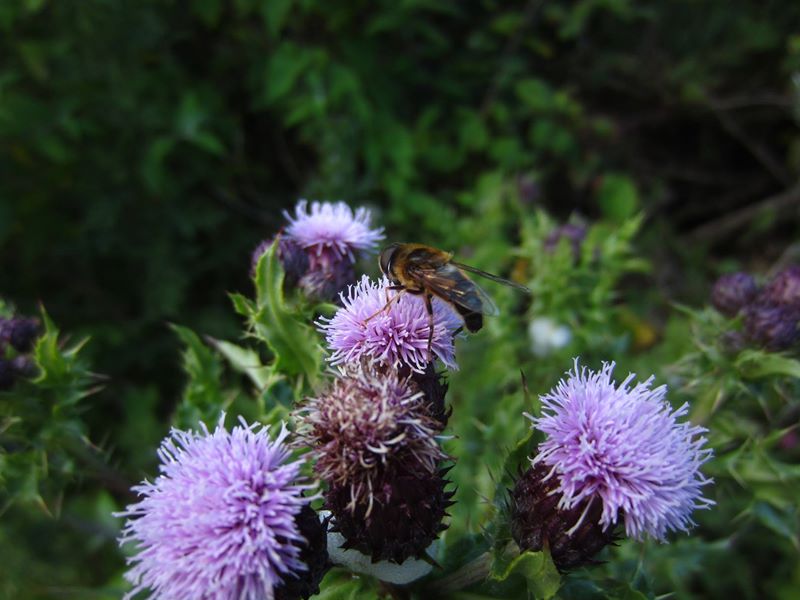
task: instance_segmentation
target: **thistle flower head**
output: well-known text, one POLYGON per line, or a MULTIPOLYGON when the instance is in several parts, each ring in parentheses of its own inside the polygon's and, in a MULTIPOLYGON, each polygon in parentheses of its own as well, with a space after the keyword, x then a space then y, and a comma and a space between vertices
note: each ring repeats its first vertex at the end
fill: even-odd
POLYGON ((662 541, 669 530, 687 530, 692 525, 691 512, 697 508, 706 508, 713 503, 701 496, 701 488, 711 481, 701 474, 699 468, 711 455, 711 450, 702 448, 706 440, 701 434, 706 430, 686 422, 678 423, 677 419, 687 413, 687 404, 674 411, 666 400, 666 386, 651 389, 653 379, 631 386, 634 376, 630 375, 618 386, 612 379, 614 363, 604 365, 599 373, 579 367, 576 359, 574 370, 549 393, 541 397, 542 417, 532 419, 533 425, 547 435, 532 463, 549 468, 548 477, 557 477, 560 507, 568 510, 588 498, 587 511, 598 501, 603 506, 599 522, 606 529, 622 519, 628 536, 641 540, 646 533, 662 541))
POLYGON ((732 317, 753 300, 758 293, 758 289, 754 278, 747 273, 740 272, 721 275, 715 283, 712 291, 711 302, 719 312, 727 316, 732 317))
POLYGON ((551 253, 555 252, 558 247, 561 240, 564 239, 568 241, 570 245, 574 259, 576 260, 580 257, 581 247, 587 234, 587 226, 568 223, 557 227, 549 233, 544 242, 544 247, 547 252, 551 253))
POLYGON ((251 600, 271 599, 283 581, 300 576, 308 568, 299 558, 306 541, 299 531, 296 518, 311 499, 302 495, 310 486, 299 480, 302 461, 292 461, 284 441, 288 434, 284 426, 274 441, 269 438, 267 428, 242 423, 230 432, 224 430, 222 419, 212 433, 204 425, 201 432, 173 430, 160 447, 161 472, 154 482, 145 482, 133 489, 142 497, 118 516, 128 517, 120 542, 135 544, 137 553, 128 561, 133 565, 125 576, 135 587, 126 597, 151 589, 154 598, 177 600, 203 598, 222 600, 232 598, 251 600))
POLYGON ((310 209, 307 200, 300 200, 295 207, 294 217, 284 210, 284 215, 289 222, 285 233, 292 241, 309 250, 312 256, 320 257, 326 252, 336 259, 348 258, 351 263, 355 260, 354 252, 358 250, 372 250, 383 238, 383 228, 371 229, 371 212, 362 206, 354 212, 345 202, 311 202, 310 209))
MULTIPOLYGON (((328 345, 332 352, 328 360, 333 364, 353 363, 365 360, 395 368, 406 366, 419 373, 424 372, 429 361, 428 344, 430 320, 422 297, 402 292, 388 290, 389 282, 385 277, 375 283, 364 275, 360 282, 348 288, 347 294, 340 294, 343 305, 331 319, 321 318, 317 326, 326 336, 328 345)), ((449 368, 456 369, 453 338, 463 323, 449 305, 433 298, 433 329, 431 352, 449 368)))
POLYGON ((750 341, 771 351, 781 351, 789 348, 800 340, 800 330, 798 326, 800 322, 800 307, 795 307, 788 305, 757 302, 747 306, 744 310, 744 332, 750 341))
POLYGON ((311 448, 316 459, 315 470, 319 477, 330 484, 349 488, 351 508, 360 502, 370 504, 377 477, 401 463, 412 460, 428 472, 435 473, 437 462, 445 457, 434 439, 440 425, 430 413, 423 394, 409 379, 401 378, 393 370, 382 371, 374 366, 350 366, 342 372, 342 376, 334 379, 329 389, 319 396, 308 399, 298 413, 299 433, 311 448))
POLYGON ((0 348, 5 344, 11 345, 16 351, 24 353, 30 351, 33 347, 35 341, 39 334, 41 329, 39 320, 35 318, 19 317, 12 318, 0 318, 0 348))
POLYGON ((784 269, 775 276, 765 287, 762 293, 763 302, 800 310, 800 265, 794 265, 784 269))

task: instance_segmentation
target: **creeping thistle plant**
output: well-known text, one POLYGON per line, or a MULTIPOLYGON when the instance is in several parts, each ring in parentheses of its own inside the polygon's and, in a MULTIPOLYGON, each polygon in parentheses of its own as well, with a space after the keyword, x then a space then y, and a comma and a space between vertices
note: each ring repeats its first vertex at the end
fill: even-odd
MULTIPOLYGON (((448 378, 459 377, 459 348, 476 342, 459 335, 461 322, 451 307, 434 299, 434 334, 431 354, 427 353, 428 319, 421 298, 406 293, 387 305, 386 281, 350 277, 356 253, 372 249, 382 233, 369 227, 369 213, 339 204, 300 204, 283 232, 255 252, 252 268, 256 296, 232 295, 234 307, 246 320, 245 340, 236 343, 198 336, 184 327, 173 327, 186 345, 183 360, 189 379, 174 418, 178 427, 161 448, 161 475, 135 488, 142 498, 120 515, 128 518, 121 541, 135 546, 126 578, 139 590, 158 598, 306 598, 318 591, 333 596, 376 597, 380 592, 417 598, 438 597, 468 589, 488 597, 551 597, 567 582, 562 574, 604 558, 604 547, 623 538, 664 540, 670 531, 690 529, 694 510, 712 506, 700 468, 711 456, 700 428, 685 421, 687 405, 674 409, 666 402, 666 386, 612 380, 613 363, 596 372, 577 366, 551 392, 536 399, 518 386, 510 391, 514 404, 487 403, 480 414, 448 397, 448 378), (474 524, 465 519, 473 489, 459 495, 452 481, 473 485, 476 465, 488 455, 471 452, 450 433, 481 416, 494 424, 509 420, 503 439, 509 456, 474 524), (303 278, 316 269, 338 290, 335 299, 303 278), (218 416, 224 410, 241 414, 241 425, 228 432, 218 416), (274 442, 256 422, 282 428, 274 442), (534 424, 527 436, 523 411, 534 424), (317 304, 323 296, 339 304, 317 304)), ((522 314, 498 316, 500 328, 529 328, 525 321, 548 318, 553 322, 529 327, 538 336, 569 327, 559 343, 540 343, 534 354, 551 358, 532 369, 542 390, 556 382, 549 364, 564 364, 560 358, 579 345, 599 354, 620 346, 621 331, 607 326, 618 279, 645 266, 632 256, 631 239, 640 224, 636 218, 620 227, 569 225, 558 228, 541 212, 526 221, 520 255, 527 258, 536 299, 522 314)), ((483 355, 497 358, 502 379, 520 356, 512 349, 490 348, 483 355)))

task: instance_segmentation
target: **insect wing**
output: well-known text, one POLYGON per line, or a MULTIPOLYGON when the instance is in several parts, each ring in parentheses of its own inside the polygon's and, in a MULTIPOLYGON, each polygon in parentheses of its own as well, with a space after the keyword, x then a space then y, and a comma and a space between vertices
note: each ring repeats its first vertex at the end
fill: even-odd
POLYGON ((447 301, 455 303, 472 311, 488 315, 495 315, 499 312, 494 302, 480 287, 471 280, 457 267, 452 262, 435 269, 417 269, 416 273, 430 290, 434 294, 447 301))
POLYGON ((463 270, 480 276, 503 285, 509 286, 525 292, 529 294, 532 293, 530 289, 523 285, 518 283, 481 270, 474 267, 453 261, 450 263, 463 270))

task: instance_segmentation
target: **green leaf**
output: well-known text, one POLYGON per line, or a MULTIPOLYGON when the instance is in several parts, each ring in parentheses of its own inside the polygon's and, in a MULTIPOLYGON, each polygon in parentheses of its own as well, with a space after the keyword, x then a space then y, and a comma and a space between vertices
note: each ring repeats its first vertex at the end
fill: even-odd
POLYGON ((260 357, 256 351, 225 341, 207 337, 207 341, 225 358, 234 369, 248 376, 260 391, 267 390, 282 378, 272 366, 261 365, 260 357))
POLYGON ((182 400, 176 414, 176 426, 187 428, 197 427, 198 420, 210 425, 216 424, 220 414, 227 405, 221 386, 222 366, 218 358, 191 329, 173 324, 171 326, 186 346, 182 354, 184 370, 188 377, 182 400))
POLYGON ((502 582, 512 575, 520 575, 526 580, 529 592, 534 598, 546 600, 555 596, 559 589, 561 582, 560 576, 548 553, 526 551, 513 558, 510 562, 506 562, 505 552, 498 553, 489 578, 495 581, 502 582))
POLYGON ((358 600, 362 598, 374 598, 378 597, 378 591, 375 585, 375 580, 369 577, 365 577, 351 574, 349 571, 336 567, 327 572, 320 585, 320 593, 314 596, 314 600, 358 600))
POLYGON ((800 519, 799 521, 798 506, 788 506, 778 509, 766 502, 756 502, 751 509, 751 513, 765 526, 774 532, 790 541, 796 549, 800 550, 800 539, 798 536, 800 519))
POLYGON ((251 322, 255 335, 266 343, 274 354, 276 370, 289 375, 301 375, 311 384, 315 383, 319 374, 322 356, 322 351, 316 332, 302 320, 304 316, 296 313, 286 304, 283 293, 284 272, 277 254, 277 239, 260 258, 256 270, 256 311, 251 314, 251 322))
POLYGON ((743 378, 750 379, 756 379, 778 375, 800 378, 800 361, 780 354, 765 352, 761 350, 744 350, 738 356, 734 364, 743 378))

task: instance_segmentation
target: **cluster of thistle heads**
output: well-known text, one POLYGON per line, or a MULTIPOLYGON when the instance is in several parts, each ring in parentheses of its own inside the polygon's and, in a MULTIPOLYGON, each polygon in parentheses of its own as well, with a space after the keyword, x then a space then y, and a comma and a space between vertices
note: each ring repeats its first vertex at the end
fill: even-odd
POLYGON ((712 303, 719 312, 730 318, 742 317, 742 331, 734 333, 729 340, 735 348, 739 348, 750 345, 764 348, 771 351, 782 351, 796 346, 800 339, 800 265, 792 265, 780 271, 762 287, 758 286, 753 276, 744 272, 737 272, 721 276, 714 285, 711 298, 712 303))
MULTIPOLYGON (((316 299, 330 298, 331 289, 340 293, 337 313, 316 323, 327 344, 331 375, 323 388, 299 402, 294 411, 295 434, 284 426, 273 440, 267 428, 241 423, 228 432, 221 421, 214 431, 173 431, 160 448, 160 476, 135 488, 141 499, 120 515, 128 518, 121 542, 135 544, 127 577, 134 585, 129 597, 148 589, 154 598, 305 598, 319 590, 319 583, 330 563, 331 539, 338 539, 336 551, 358 552, 372 560, 398 564, 427 556, 428 549, 446 528, 454 494, 445 475, 457 457, 448 456, 441 445, 452 409, 446 405, 447 381, 441 369, 457 369, 455 339, 463 324, 449 304, 433 298, 433 341, 428 349, 429 319, 422 297, 391 290, 387 279, 354 278, 353 270, 357 254, 374 250, 382 237, 365 208, 353 212, 345 203, 299 203, 279 241, 279 256, 288 276, 285 283, 316 299), (313 483, 302 474, 307 463, 318 481, 313 483), (316 513, 310 505, 320 499, 324 512, 316 513)), ((601 549, 621 535, 662 540, 673 530, 689 530, 693 510, 710 506, 701 489, 709 483, 699 468, 710 457, 701 428, 680 421, 688 407, 672 408, 666 399, 666 387, 653 387, 653 378, 634 385, 632 374, 618 385, 613 379, 613 362, 594 372, 575 361, 574 368, 542 399, 541 415, 526 415, 545 437, 511 491, 511 533, 520 550, 548 550, 561 570, 589 563, 601 549)))
POLYGON ((30 354, 41 329, 38 319, 21 316, 16 316, 8 318, 0 318, 0 390, 9 390, 20 378, 29 377, 35 374, 36 368, 30 354))

